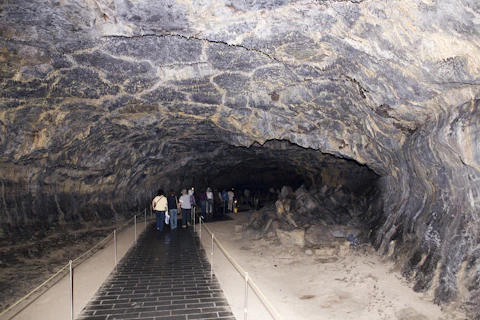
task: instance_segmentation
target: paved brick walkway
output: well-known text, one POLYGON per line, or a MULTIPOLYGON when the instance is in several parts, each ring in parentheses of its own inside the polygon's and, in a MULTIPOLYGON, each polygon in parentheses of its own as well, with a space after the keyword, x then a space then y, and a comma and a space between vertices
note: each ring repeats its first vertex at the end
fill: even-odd
POLYGON ((178 228, 174 230, 167 228, 159 236, 153 224, 138 241, 137 245, 130 249, 114 271, 85 308, 77 319, 101 320, 124 319, 162 320, 171 319, 235 319, 225 298, 216 278, 210 279, 210 265, 198 240, 193 235, 192 228, 186 229, 178 228))

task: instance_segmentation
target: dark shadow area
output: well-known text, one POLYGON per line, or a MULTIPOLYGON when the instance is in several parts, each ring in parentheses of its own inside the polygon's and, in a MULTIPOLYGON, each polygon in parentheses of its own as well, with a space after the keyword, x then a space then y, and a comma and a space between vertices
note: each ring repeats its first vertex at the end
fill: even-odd
MULTIPOLYGON (((350 220, 370 226, 382 212, 376 203, 380 193, 377 187, 378 175, 367 167, 352 160, 335 157, 313 149, 304 148, 286 141, 268 141, 263 145, 255 144, 248 148, 227 146, 227 153, 206 162, 188 162, 183 169, 184 182, 179 188, 194 187, 200 212, 199 193, 210 187, 214 195, 214 213, 217 218, 223 213, 221 195, 222 191, 233 191, 236 210, 257 210, 267 206, 274 206, 285 186, 291 189, 291 194, 298 193, 307 194, 314 199, 315 204, 303 204, 309 208, 300 208, 300 202, 296 201, 297 211, 311 211, 314 217, 322 219, 331 224, 335 223, 348 224, 350 220)), ((230 212, 226 208, 225 213, 230 212)))

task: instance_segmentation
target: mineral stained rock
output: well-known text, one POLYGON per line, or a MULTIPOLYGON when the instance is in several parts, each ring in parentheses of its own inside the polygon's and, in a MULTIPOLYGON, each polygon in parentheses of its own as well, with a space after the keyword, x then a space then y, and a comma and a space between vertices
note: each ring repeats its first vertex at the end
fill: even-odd
POLYGON ((433 291, 437 304, 464 300, 473 318, 480 319, 480 148, 480 9, 478 0, 319 1, 135 0, 19 0, 2 2, 0 12, 0 239, 21 233, 33 225, 38 227, 97 219, 121 219, 145 207, 157 187, 162 186, 176 189, 196 184, 220 184, 227 175, 231 180, 273 177, 290 181, 299 176, 310 185, 345 185, 345 178, 362 189, 362 181, 371 181, 367 167, 380 176, 378 202, 372 202, 367 214, 357 213, 370 225, 372 241, 381 253, 391 253, 405 275, 415 283, 415 291, 433 291))

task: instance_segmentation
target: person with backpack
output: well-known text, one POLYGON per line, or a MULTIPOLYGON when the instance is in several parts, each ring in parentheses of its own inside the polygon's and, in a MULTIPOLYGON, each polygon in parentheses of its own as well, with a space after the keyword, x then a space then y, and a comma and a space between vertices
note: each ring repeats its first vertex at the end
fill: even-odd
POLYGON ((171 229, 175 229, 177 226, 177 220, 179 203, 174 191, 170 189, 169 194, 167 198, 168 207, 168 211, 170 215, 170 225, 171 229))
POLYGON ((152 210, 155 212, 156 216, 156 226, 158 231, 161 232, 163 231, 165 220, 165 216, 166 212, 168 215, 167 203, 167 199, 164 194, 164 192, 161 188, 157 191, 157 195, 152 201, 152 210))

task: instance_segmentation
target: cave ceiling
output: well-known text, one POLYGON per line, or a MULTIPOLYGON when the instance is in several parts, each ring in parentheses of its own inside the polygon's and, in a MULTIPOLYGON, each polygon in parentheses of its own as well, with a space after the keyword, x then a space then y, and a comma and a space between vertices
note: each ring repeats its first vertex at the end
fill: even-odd
POLYGON ((104 174, 111 170, 134 167, 136 171, 162 167, 171 158, 191 159, 232 145, 246 147, 271 140, 285 140, 301 146, 365 164, 380 174, 391 174, 395 154, 415 130, 426 122, 447 92, 455 92, 456 101, 442 101, 457 104, 468 98, 479 83, 478 28, 478 4, 474 1, 459 1, 449 4, 421 1, 399 1, 389 5, 375 1, 147 1, 68 1, 18 1, 5 3, 2 8, 1 31, 2 78, 0 119, 3 133, 0 146, 2 162, 53 168, 76 168, 104 174))

